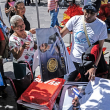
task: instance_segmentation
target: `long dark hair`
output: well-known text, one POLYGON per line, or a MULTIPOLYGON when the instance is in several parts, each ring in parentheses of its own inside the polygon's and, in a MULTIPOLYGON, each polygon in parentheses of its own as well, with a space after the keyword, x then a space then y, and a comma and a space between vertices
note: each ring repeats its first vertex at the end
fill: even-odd
POLYGON ((25 2, 22 1, 18 1, 14 3, 16 4, 14 5, 17 10, 17 8, 18 4, 23 3, 25 2))

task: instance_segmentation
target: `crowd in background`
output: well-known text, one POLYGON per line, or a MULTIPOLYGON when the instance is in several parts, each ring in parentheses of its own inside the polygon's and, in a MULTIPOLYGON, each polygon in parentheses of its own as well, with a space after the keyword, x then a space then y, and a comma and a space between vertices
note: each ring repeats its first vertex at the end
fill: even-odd
MULTIPOLYGON (((26 61, 27 60, 30 64, 31 67, 32 65, 34 50, 35 49, 37 49, 37 45, 34 42, 32 34, 35 34, 35 28, 33 28, 31 29, 30 23, 25 16, 25 6, 30 5, 31 1, 29 0, 21 1, 11 0, 7 0, 4 7, 5 7, 5 13, 9 22, 9 23, 11 27, 7 27, 2 18, 0 16, 0 70, 2 77, 4 77, 3 62, 3 58, 4 51, 6 48, 6 43, 5 37, 10 38, 8 43, 9 47, 9 52, 10 50, 12 54, 15 59, 15 62, 22 60, 26 61), (18 39, 21 40, 20 45, 18 39), (11 17, 15 16, 15 18, 14 19, 11 17), (24 49, 26 50, 28 51, 24 51, 24 49), (17 49, 18 47, 18 51, 17 49)), ((5 85, 4 87, 0 87, 0 94, 1 94, 3 98, 6 98, 7 96, 7 92, 6 94, 5 89, 7 85, 5 79, 4 81, 5 85)), ((33 0, 32 1, 33 3, 33 0)))

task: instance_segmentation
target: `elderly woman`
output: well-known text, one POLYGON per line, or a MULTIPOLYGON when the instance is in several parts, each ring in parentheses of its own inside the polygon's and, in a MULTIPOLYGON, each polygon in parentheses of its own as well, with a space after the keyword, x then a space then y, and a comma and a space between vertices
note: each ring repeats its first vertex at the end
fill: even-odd
POLYGON ((14 32, 10 37, 9 42, 9 46, 12 53, 14 57, 14 62, 23 61, 27 61, 32 67, 34 53, 34 49, 37 49, 37 46, 34 42, 32 35, 32 33, 28 31, 25 31, 25 25, 23 20, 21 16, 17 15, 13 15, 15 16, 12 16, 11 20, 10 18, 11 27, 14 31, 14 32))

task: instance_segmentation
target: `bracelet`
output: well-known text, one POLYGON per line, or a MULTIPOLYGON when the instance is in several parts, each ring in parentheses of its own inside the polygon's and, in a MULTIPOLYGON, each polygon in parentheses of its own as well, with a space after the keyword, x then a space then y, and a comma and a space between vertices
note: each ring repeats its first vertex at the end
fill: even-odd
POLYGON ((91 66, 96 69, 99 68, 94 64, 91 66))

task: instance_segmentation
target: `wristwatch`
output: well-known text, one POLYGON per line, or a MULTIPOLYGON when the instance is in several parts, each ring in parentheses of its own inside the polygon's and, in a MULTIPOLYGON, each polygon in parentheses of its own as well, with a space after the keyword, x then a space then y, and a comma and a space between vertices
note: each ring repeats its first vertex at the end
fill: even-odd
POLYGON ((97 67, 94 63, 92 66, 93 68, 97 69, 97 67))

